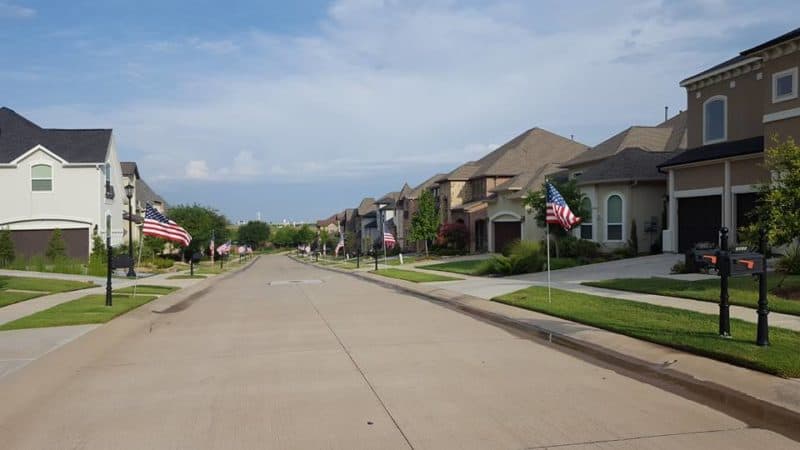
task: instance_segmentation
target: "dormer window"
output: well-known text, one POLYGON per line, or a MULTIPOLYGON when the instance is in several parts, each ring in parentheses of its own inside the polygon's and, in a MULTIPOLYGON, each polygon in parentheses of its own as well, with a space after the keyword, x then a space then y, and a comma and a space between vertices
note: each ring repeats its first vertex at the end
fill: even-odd
POLYGON ((31 185, 32 191, 41 192, 51 192, 53 187, 52 172, 52 166, 45 164, 32 165, 31 172, 31 185))
POLYGON ((794 68, 772 74, 772 99, 773 103, 776 103, 798 98, 798 67, 794 68))
POLYGON ((714 96, 705 101, 703 108, 703 140, 704 144, 710 144, 727 140, 727 98, 724 96, 714 96))

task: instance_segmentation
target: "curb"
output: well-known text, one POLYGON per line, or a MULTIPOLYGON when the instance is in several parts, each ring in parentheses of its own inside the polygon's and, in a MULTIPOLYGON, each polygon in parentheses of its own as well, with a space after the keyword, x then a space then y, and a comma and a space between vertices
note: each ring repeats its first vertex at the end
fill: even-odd
MULTIPOLYGON (((471 305, 470 302, 490 302, 488 300, 439 288, 426 289, 410 282, 382 277, 365 272, 358 272, 319 265, 291 258, 297 262, 318 268, 344 274, 388 288, 417 296, 492 324, 544 344, 556 344, 552 348, 617 372, 623 375, 655 386, 696 402, 703 404, 742 421, 753 427, 770 430, 800 442, 800 412, 708 380, 699 379, 694 375, 647 361, 586 340, 575 338, 556 331, 471 305)), ((685 353, 678 350, 652 343, 647 343, 679 353, 685 353)))

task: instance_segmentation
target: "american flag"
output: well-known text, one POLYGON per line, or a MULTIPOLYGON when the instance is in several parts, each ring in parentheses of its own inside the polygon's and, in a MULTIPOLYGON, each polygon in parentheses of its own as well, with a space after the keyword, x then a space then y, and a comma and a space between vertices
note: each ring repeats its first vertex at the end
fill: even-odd
POLYGON ((561 225, 565 230, 569 230, 574 226, 581 222, 581 218, 574 215, 567 204, 564 199, 558 191, 552 184, 548 183, 547 186, 546 213, 546 223, 553 223, 561 225))
POLYGON ((216 248, 216 252, 222 255, 225 254, 229 253, 231 249, 231 241, 228 241, 227 243, 221 244, 216 248))
POLYGON ((188 246, 192 239, 191 235, 183 228, 173 221, 169 219, 149 204, 146 204, 145 217, 142 232, 144 235, 156 237, 179 243, 184 246, 188 246))
POLYGON ((385 245, 390 248, 394 246, 396 243, 395 237, 390 233, 388 232, 384 232, 384 237, 383 237, 385 245))

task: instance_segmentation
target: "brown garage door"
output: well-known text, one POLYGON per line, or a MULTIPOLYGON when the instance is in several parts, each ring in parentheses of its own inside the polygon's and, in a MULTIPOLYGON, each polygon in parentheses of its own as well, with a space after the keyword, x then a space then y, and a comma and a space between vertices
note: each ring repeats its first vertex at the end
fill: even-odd
POLYGON ((502 252, 507 246, 515 241, 520 240, 521 234, 521 222, 493 222, 494 232, 494 252, 502 252))
MULTIPOLYGON (((14 243, 16 255, 22 257, 41 256, 45 255, 50 240, 54 230, 51 229, 47 230, 13 230, 11 234, 14 243)), ((89 249, 89 228, 82 229, 69 229, 61 230, 65 244, 67 256, 71 258, 78 259, 84 261, 88 259, 89 249)))
POLYGON ((679 199, 678 208, 678 229, 679 251, 684 252, 690 249, 695 243, 702 242, 719 243, 718 233, 721 227, 721 195, 709 196, 679 199))

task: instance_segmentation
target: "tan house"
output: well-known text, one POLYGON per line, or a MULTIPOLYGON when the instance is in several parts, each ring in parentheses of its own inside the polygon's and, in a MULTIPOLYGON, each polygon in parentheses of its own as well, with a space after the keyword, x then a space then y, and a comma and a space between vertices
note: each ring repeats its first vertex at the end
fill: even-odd
MULTIPOLYGON (((697 242, 717 242, 720 228, 725 227, 734 231, 750 223, 749 212, 753 210, 756 200, 756 184, 770 181, 770 174, 763 166, 765 145, 769 146, 773 137, 784 141, 787 137, 800 138, 800 99, 798 95, 798 68, 800 64, 800 32, 799 28, 745 51, 731 59, 683 80, 680 84, 687 91, 688 123, 688 149, 658 166, 668 177, 668 229, 663 232, 663 250, 684 252, 697 242)), ((731 237, 735 242, 738 237, 733 231, 731 237)))
POLYGON ((441 202, 448 215, 446 222, 463 222, 468 228, 470 235, 470 252, 480 252, 494 250, 498 251, 509 242, 523 238, 523 215, 518 218, 498 210, 493 216, 489 216, 489 202, 498 186, 524 173, 535 173, 553 163, 562 163, 588 150, 588 146, 540 128, 531 128, 477 161, 465 164, 449 174, 444 183, 440 183, 440 187, 447 187, 446 191, 440 193, 441 202))
POLYGON ((583 217, 582 223, 575 231, 576 236, 600 243, 608 250, 628 245, 633 223, 637 225, 637 242, 640 253, 647 251, 660 240, 660 232, 665 226, 664 222, 667 188, 667 176, 657 170, 657 166, 674 156, 676 152, 686 148, 687 136, 687 112, 683 112, 655 126, 633 126, 609 138, 588 151, 561 165, 577 183, 584 196, 582 210, 591 212, 583 217))

